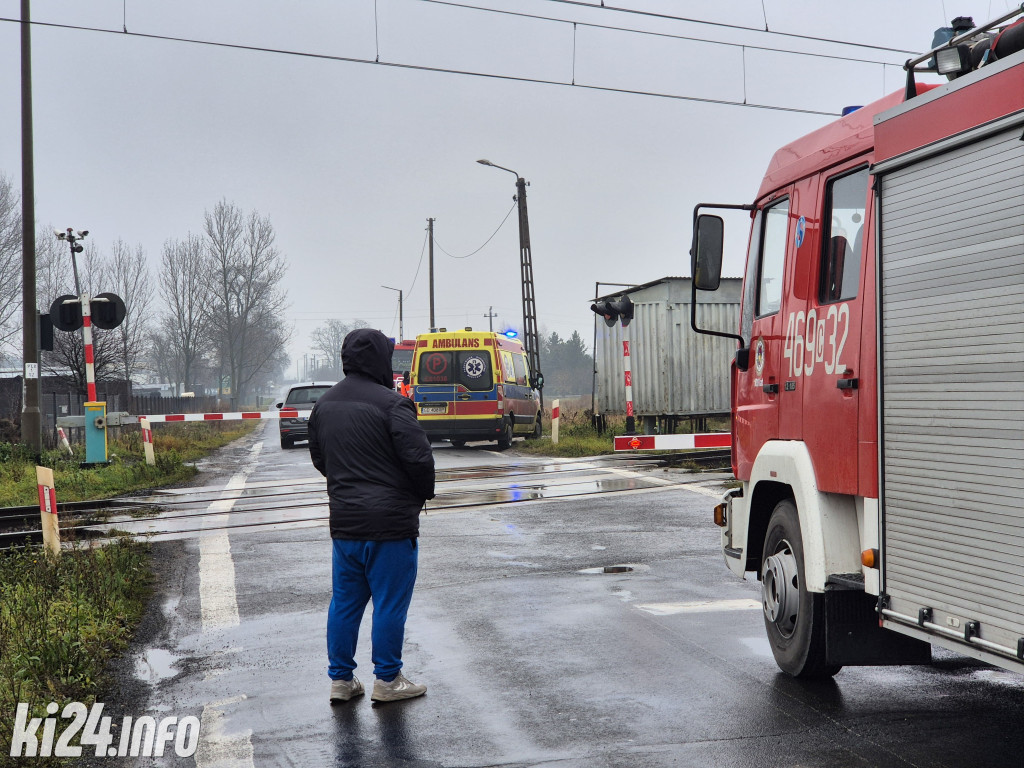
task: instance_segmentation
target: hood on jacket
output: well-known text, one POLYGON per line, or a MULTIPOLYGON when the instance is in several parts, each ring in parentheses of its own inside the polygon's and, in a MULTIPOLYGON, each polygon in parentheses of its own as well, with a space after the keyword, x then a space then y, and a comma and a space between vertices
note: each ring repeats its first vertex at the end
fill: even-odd
POLYGON ((395 343, 378 330, 366 328, 351 331, 345 338, 342 347, 342 362, 345 375, 361 374, 386 387, 393 388, 392 357, 395 343))

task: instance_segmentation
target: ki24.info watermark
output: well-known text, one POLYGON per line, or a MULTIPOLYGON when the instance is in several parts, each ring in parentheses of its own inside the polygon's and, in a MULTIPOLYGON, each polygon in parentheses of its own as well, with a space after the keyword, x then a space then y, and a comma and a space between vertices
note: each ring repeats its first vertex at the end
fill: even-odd
POLYGON ((81 757, 85 748, 93 747, 95 757, 159 757, 172 751, 177 757, 191 757, 197 750, 201 723, 197 717, 165 717, 158 721, 149 716, 122 718, 119 737, 112 733, 112 717, 102 715, 104 704, 98 702, 89 707, 79 701, 66 704, 58 719, 59 704, 51 701, 46 710, 49 717, 29 718, 29 704, 18 703, 10 752, 10 757, 81 757))

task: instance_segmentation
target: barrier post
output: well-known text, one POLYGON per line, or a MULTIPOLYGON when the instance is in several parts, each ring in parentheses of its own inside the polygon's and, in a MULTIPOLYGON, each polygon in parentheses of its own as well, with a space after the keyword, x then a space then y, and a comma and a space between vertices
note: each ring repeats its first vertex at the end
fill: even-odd
POLYGON ((57 432, 58 432, 59 444, 62 449, 66 451, 69 455, 73 455, 73 450, 70 445, 63 427, 58 427, 57 432))
POLYGON ((155 455, 153 443, 153 436, 151 426, 148 417, 140 416, 139 421, 142 437, 142 442, 147 465, 155 466, 155 455))
POLYGON ((59 557, 61 553, 60 539, 53 471, 49 468, 37 466, 36 472, 44 547, 52 554, 59 557))
POLYGON ((551 421, 552 438, 552 444, 558 444, 559 440, 559 420, 560 416, 559 399, 554 399, 552 402, 551 421))

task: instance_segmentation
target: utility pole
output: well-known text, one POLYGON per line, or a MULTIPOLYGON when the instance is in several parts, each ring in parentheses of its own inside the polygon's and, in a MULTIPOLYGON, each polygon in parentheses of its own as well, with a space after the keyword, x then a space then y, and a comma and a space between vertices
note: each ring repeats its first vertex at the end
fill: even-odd
POLYGON ((531 372, 540 382, 541 407, 543 404, 542 378, 539 355, 539 338, 537 326, 533 272, 526 195, 527 181, 515 171, 495 164, 484 158, 477 163, 513 173, 517 178, 516 185, 517 193, 514 199, 517 203, 519 220, 520 254, 523 312, 523 335, 528 360, 531 372))
POLYGON ((34 455, 40 456, 42 447, 41 380, 39 368, 38 329, 36 285, 36 253, 35 230, 32 97, 31 74, 30 1, 21 0, 21 65, 22 193, 23 287, 22 291, 23 319, 23 400, 21 424, 21 439, 34 455))
POLYGON ((436 329, 435 320, 434 287, 434 249, 433 226, 435 219, 429 217, 428 220, 429 262, 428 260, 429 274, 429 327, 432 332, 436 329))
POLYGON ((489 307, 489 312, 484 314, 484 317, 487 317, 489 320, 489 330, 493 333, 493 318, 497 316, 496 313, 493 313, 493 306, 489 307))

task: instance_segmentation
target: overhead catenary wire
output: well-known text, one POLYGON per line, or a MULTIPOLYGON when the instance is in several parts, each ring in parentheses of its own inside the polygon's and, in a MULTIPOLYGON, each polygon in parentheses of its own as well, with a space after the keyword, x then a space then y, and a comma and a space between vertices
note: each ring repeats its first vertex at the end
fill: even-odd
POLYGON ((434 240, 435 246, 449 257, 455 259, 466 259, 476 254, 482 250, 497 234, 511 215, 512 211, 516 209, 518 204, 514 203, 499 225, 483 244, 473 251, 463 256, 455 256, 442 247, 435 235, 434 240))
MULTIPOLYGON (((902 66, 903 61, 892 61, 806 51, 792 49, 733 42, 682 34, 648 30, 582 21, 525 12, 491 8, 448 0, 418 0, 421 2, 492 14, 522 18, 553 23, 572 24, 575 30, 576 26, 606 31, 612 31, 691 42, 695 42, 734 48, 744 48, 760 51, 875 65, 902 66)), ((810 36, 797 36, 809 40, 825 43, 868 48, 889 52, 903 56, 916 54, 920 51, 913 51, 880 47, 810 36)), ((735 27, 739 29, 760 33, 768 31, 750 27, 735 27)), ((681 17, 670 17, 685 21, 690 21, 681 17)))
MULTIPOLYGON (((714 105, 743 107, 769 111, 835 117, 837 112, 750 102, 742 102, 729 99, 692 96, 688 95, 572 82, 554 79, 519 76, 386 61, 376 61, 359 57, 350 57, 327 54, 184 37, 133 32, 123 32, 109 29, 51 22, 31 21, 31 26, 125 36, 167 42, 206 46, 234 50, 282 55, 336 62, 373 65, 398 69, 465 76, 538 85, 558 86, 600 92, 649 97, 714 105)), ((21 24, 20 18, 0 17, 0 22, 21 24)))
MULTIPOLYGON (((581 0, 544 0, 547 2, 631 15, 696 24, 735 30, 739 30, 816 42, 856 47, 902 54, 913 55, 920 52, 852 41, 822 37, 797 33, 792 33, 728 23, 662 13, 618 6, 607 5, 602 1, 600 6, 581 0)), ((421 2, 446 2, 446 0, 421 0, 421 2)))

